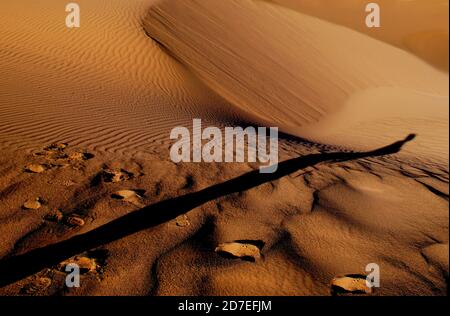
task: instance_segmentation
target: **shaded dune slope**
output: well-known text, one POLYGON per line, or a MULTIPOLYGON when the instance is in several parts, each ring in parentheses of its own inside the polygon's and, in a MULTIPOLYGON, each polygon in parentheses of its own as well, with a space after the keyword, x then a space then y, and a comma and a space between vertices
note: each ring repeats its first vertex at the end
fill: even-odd
POLYGON ((160 2, 149 0, 78 0, 82 11, 82 28, 70 31, 64 26, 66 0, 41 1, 17 0, 0 2, 0 234, 0 295, 330 295, 330 282, 336 275, 365 273, 364 267, 371 261, 381 265, 382 285, 376 295, 446 295, 448 283, 448 165, 433 166, 403 159, 406 152, 444 157, 448 120, 447 76, 412 55, 351 30, 260 1, 175 0, 160 2), (172 163, 167 152, 170 128, 189 125, 198 117, 216 126, 279 125, 283 131, 317 140, 316 144, 284 134, 279 143, 280 166, 277 173, 261 175, 253 163, 172 163), (226 257, 214 251, 219 244, 236 241, 255 242, 260 245, 260 259, 252 262, 226 257), (81 288, 66 288, 64 262, 80 256, 96 266, 82 277, 81 288), (366 145, 370 150, 347 150, 322 144, 326 142, 352 148, 366 145), (419 136, 403 138, 412 131, 419 136), (52 145, 56 141, 70 144, 52 145))
MULTIPOLYGON (((448 98, 448 76, 409 53, 346 28, 264 2, 243 0, 239 1, 176 1, 163 1, 151 9, 144 23, 147 33, 165 47, 172 55, 183 63, 220 95, 248 114, 250 118, 262 124, 278 126, 286 132, 318 141, 350 147, 366 147, 367 143, 378 144, 387 139, 377 140, 378 136, 398 137, 408 131, 414 132, 417 125, 429 126, 429 117, 441 121, 444 128, 449 124, 445 117, 448 98), (348 130, 335 128, 338 122, 333 121, 318 130, 315 123, 325 118, 329 119, 349 106, 355 96, 364 93, 366 97, 353 107, 367 107, 368 102, 379 88, 394 89, 394 97, 372 102, 368 114, 351 123, 348 130), (402 104, 413 100, 416 92, 426 95, 426 101, 415 106, 412 117, 393 122, 400 111, 406 113, 411 110, 408 104, 402 104), (352 128, 362 124, 369 129, 369 133, 357 140, 351 141, 352 128), (398 102, 397 96, 404 97, 402 103, 398 102), (333 138, 333 134, 339 134, 339 139, 333 138), (393 123, 396 133, 392 133, 393 123)), ((431 146, 438 156, 442 156, 439 146, 445 148, 446 137, 435 139, 432 135, 432 139, 421 138, 422 143, 431 146)), ((417 155, 420 149, 416 147, 412 152, 417 155)))
POLYGON ((319 0, 266 0, 334 23, 348 27, 411 52, 440 69, 448 71, 448 39, 449 35, 448 20, 449 0, 414 0, 410 1, 398 0, 379 0, 375 2, 380 5, 381 13, 381 28, 367 28, 365 24, 366 6, 369 2, 364 0, 343 0, 339 1, 319 0))

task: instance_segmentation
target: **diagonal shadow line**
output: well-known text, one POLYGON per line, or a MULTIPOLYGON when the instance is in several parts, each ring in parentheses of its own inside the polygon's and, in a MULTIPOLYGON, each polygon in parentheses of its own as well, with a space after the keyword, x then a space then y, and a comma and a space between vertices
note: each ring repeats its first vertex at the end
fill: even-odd
POLYGON ((340 152, 313 154, 291 159, 280 163, 276 172, 265 174, 255 170, 219 184, 214 185, 196 192, 155 203, 121 217, 90 231, 57 243, 35 249, 19 255, 7 257, 0 261, 0 288, 15 282, 40 271, 45 268, 55 265, 75 255, 111 242, 140 231, 162 224, 207 202, 229 194, 248 190, 268 182, 276 180, 296 171, 321 162, 339 162, 353 160, 368 157, 373 157, 392 154, 399 152, 404 144, 414 139, 416 135, 410 134, 405 139, 375 150, 366 152, 340 152))

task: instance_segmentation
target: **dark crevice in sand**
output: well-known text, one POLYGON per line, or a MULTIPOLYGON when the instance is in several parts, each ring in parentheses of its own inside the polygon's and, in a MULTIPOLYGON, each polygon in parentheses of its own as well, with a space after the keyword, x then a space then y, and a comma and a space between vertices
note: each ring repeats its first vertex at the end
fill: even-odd
POLYGON ((291 159, 280 163, 276 172, 264 174, 256 170, 219 184, 214 185, 199 191, 152 204, 132 213, 125 215, 102 226, 64 241, 30 251, 20 255, 5 258, 0 261, 0 288, 36 273, 47 267, 55 265, 66 259, 83 252, 101 246, 143 230, 157 226, 208 202, 227 195, 248 190, 261 185, 281 178, 301 169, 323 162, 339 162, 398 153, 404 144, 414 139, 415 135, 411 134, 403 140, 375 150, 366 152, 337 152, 317 154, 311 154, 291 159))
POLYGON ((316 206, 318 205, 319 201, 319 195, 318 197, 319 191, 317 190, 316 189, 313 193, 313 199, 311 205, 310 212, 313 212, 316 206))
POLYGON ((448 201, 450 196, 440 191, 432 186, 417 180, 416 181, 421 184, 425 187, 431 192, 437 196, 444 199, 444 200, 448 201))
POLYGON ((433 242, 426 244, 428 245, 420 245, 419 248, 421 249, 425 247, 436 243, 438 244, 443 243, 443 241, 436 238, 431 235, 424 232, 423 233, 426 237, 432 241, 433 242))
POLYGON ((9 196, 11 194, 18 190, 18 189, 23 182, 24 181, 19 181, 15 183, 13 183, 9 185, 5 188, 2 190, 0 190, 0 200, 2 200, 9 196))
POLYGON ((189 190, 194 188, 196 184, 196 182, 192 174, 186 176, 186 182, 182 189, 185 190, 189 190))
POLYGON ((154 296, 157 292, 159 287, 158 272, 158 268, 159 258, 157 258, 154 262, 151 267, 151 286, 148 295, 150 296, 154 296))

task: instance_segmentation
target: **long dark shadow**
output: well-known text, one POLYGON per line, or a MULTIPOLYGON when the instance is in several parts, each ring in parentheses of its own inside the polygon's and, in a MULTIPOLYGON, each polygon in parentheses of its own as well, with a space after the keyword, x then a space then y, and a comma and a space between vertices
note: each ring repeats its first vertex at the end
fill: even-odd
POLYGON ((26 253, 5 258, 0 261, 0 288, 38 272, 43 269, 57 264, 75 255, 111 242, 140 231, 163 223, 173 219, 209 201, 234 193, 248 190, 268 182, 273 181, 306 167, 322 162, 338 162, 370 157, 392 154, 399 152, 404 144, 414 139, 416 135, 410 134, 405 139, 375 150, 366 152, 340 152, 312 154, 292 159, 279 163, 278 170, 274 173, 263 174, 256 170, 219 184, 214 185, 196 192, 152 204, 141 209, 121 217, 88 232, 57 243, 32 250, 26 253))

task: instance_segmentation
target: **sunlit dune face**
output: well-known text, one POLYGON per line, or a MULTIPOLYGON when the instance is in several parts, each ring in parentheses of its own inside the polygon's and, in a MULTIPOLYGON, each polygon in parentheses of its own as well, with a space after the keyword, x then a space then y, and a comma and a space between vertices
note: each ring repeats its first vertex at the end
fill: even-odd
POLYGON ((231 297, 215 307, 206 296, 443 296, 448 294, 449 266, 449 75, 446 71, 448 50, 447 0, 74 0, 0 0, 0 296, 157 296, 150 301, 158 304, 158 296, 178 296, 168 308, 205 315, 220 309, 262 312, 268 302, 274 310, 279 307, 271 298, 239 301, 231 297), (381 29, 367 29, 364 3, 381 3, 381 29))
MULTIPOLYGON (((448 99, 448 78, 447 74, 431 66, 407 51, 348 28, 264 1, 237 0, 231 1, 212 0, 206 1, 191 0, 187 1, 165 1, 151 8, 143 23, 146 33, 164 46, 175 57, 213 90, 247 115, 249 121, 257 121, 269 126, 278 126, 281 131, 316 141, 361 148, 398 138, 409 129, 421 135, 417 145, 423 141, 431 145, 423 152, 424 146, 415 145, 414 156, 421 151, 428 157, 432 153, 440 158, 446 147, 446 133, 436 129, 449 124, 445 119, 448 99), (430 120, 436 122, 430 130, 430 120)), ((418 45, 414 35, 410 46, 427 51, 427 46, 418 45)), ((359 14, 365 25, 366 12, 363 5, 359 14)), ((344 17, 355 18, 351 9, 344 17)), ((328 7, 323 12, 333 13, 328 7)))
POLYGON ((410 51, 440 69, 448 71, 448 20, 449 0, 380 0, 376 1, 356 0, 343 0, 339 1, 327 0, 269 0, 269 1, 336 23, 346 26, 410 51), (371 1, 379 4, 381 8, 381 28, 368 28, 365 24, 365 5, 371 1))

